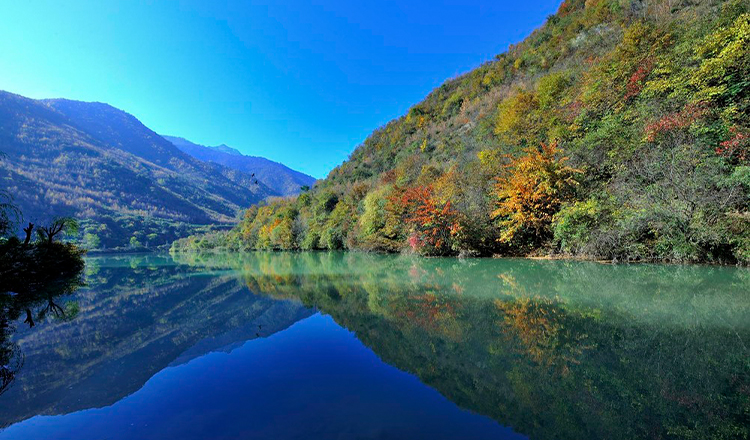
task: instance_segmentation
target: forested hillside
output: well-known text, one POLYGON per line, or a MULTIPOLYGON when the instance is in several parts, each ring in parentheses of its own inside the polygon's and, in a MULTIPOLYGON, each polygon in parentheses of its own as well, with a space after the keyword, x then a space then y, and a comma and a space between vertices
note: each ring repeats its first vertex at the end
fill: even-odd
POLYGON ((217 163, 233 169, 251 174, 257 180, 263 183, 281 196, 299 195, 302 187, 311 187, 317 180, 313 177, 291 169, 283 164, 261 157, 244 155, 235 149, 224 145, 210 147, 196 144, 183 138, 163 135, 161 136, 172 143, 182 151, 202 161, 217 163))
POLYGON ((733 263, 750 261, 750 95, 750 9, 748 0, 566 0, 541 28, 519 44, 467 74, 446 82, 402 117, 375 131, 350 157, 311 190, 296 199, 248 208, 241 224, 230 233, 194 237, 174 244, 174 250, 223 247, 246 249, 357 249, 395 251, 410 249, 426 255, 559 254, 622 260, 705 261, 733 263))
POLYGON ((22 212, 25 220, 37 223, 59 216, 73 216, 82 221, 80 238, 88 248, 137 247, 164 244, 195 231, 199 225, 235 223, 238 210, 276 193, 248 174, 219 165, 200 161, 182 152, 129 114, 105 104, 60 100, 38 101, 0 91, 0 151, 7 156, 0 158, 0 179, 22 212))

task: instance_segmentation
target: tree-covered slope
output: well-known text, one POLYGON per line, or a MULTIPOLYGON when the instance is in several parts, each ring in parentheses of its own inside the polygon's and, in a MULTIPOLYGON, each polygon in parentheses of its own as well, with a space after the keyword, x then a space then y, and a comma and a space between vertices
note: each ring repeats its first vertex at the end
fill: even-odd
POLYGON ((258 180, 282 196, 296 195, 300 193, 302 187, 310 187, 315 183, 316 178, 294 170, 280 163, 261 157, 243 155, 236 149, 223 145, 212 147, 196 144, 183 138, 163 135, 162 137, 169 141, 182 151, 200 160, 220 164, 232 169, 252 174, 258 180))
POLYGON ((146 127, 133 116, 105 104, 58 100, 37 101, 0 91, 0 149, 6 156, 0 162, 0 179, 21 209, 27 221, 38 222, 54 216, 71 215, 83 220, 89 246, 108 248, 136 243, 163 244, 183 235, 195 225, 233 222, 239 209, 276 193, 261 183, 255 183, 249 174, 215 164, 203 162, 187 155, 146 127))
POLYGON ((750 8, 748 0, 566 0, 549 20, 524 41, 465 75, 448 81, 401 117, 378 129, 324 180, 296 199, 248 209, 242 224, 231 233, 196 237, 175 244, 174 249, 223 247, 292 249, 349 248, 396 251, 410 248, 424 254, 565 254, 608 259, 739 262, 750 262, 750 167, 750 8))

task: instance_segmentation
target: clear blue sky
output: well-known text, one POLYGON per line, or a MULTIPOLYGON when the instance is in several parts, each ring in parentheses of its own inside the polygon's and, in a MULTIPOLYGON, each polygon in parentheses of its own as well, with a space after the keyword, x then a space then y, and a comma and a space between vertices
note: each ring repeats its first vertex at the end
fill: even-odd
POLYGON ((158 133, 181 136, 204 145, 228 144, 248 154, 267 157, 318 177, 322 177, 344 160, 372 130, 400 115, 446 79, 467 71, 506 49, 509 44, 520 41, 557 9, 560 0, 458 0, 454 1, 326 0, 254 1, 22 0, 4 2, 0 19, 0 89, 35 98, 65 98, 109 103, 134 115, 158 133))

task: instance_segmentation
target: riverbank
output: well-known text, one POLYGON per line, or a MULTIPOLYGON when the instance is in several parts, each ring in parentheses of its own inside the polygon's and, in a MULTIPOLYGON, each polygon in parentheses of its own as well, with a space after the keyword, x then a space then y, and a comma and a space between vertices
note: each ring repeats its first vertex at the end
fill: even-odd
MULTIPOLYGON (((354 249, 352 250, 340 250, 335 252, 351 253, 356 254, 391 255, 395 256, 402 255, 409 255, 417 258, 430 259, 443 258, 461 260, 503 259, 512 260, 516 259, 538 261, 563 261, 592 262, 606 265, 653 264, 734 267, 749 268, 750 264, 737 262, 729 263, 698 261, 641 260, 626 260, 597 258, 592 256, 555 254, 543 255, 504 255, 496 254, 487 256, 469 255, 437 256, 424 256, 412 251, 398 252, 388 252, 354 249)), ((304 253, 327 253, 335 251, 317 249, 309 250, 266 249, 260 250, 244 250, 213 248, 202 250, 183 250, 171 248, 167 251, 171 255, 202 255, 242 254, 265 253, 289 253, 293 254, 304 253)))

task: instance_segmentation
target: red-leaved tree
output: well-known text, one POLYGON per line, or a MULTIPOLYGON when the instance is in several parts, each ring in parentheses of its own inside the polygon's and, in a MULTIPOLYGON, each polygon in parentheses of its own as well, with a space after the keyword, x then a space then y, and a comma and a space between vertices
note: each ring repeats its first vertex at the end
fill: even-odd
POLYGON ((452 208, 450 201, 440 202, 435 200, 432 185, 424 185, 407 188, 401 195, 400 203, 405 209, 405 221, 410 227, 412 231, 408 242, 412 248, 428 255, 447 255, 454 252, 452 244, 462 228, 458 211, 452 208))

